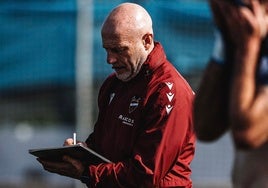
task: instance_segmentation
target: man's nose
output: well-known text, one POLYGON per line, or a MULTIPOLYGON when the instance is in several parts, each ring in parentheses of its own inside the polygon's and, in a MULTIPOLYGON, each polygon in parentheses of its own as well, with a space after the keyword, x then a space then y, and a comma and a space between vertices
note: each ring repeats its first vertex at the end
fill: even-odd
POLYGON ((107 62, 108 64, 112 64, 116 62, 117 60, 115 56, 116 55, 114 55, 111 53, 107 53, 107 62))

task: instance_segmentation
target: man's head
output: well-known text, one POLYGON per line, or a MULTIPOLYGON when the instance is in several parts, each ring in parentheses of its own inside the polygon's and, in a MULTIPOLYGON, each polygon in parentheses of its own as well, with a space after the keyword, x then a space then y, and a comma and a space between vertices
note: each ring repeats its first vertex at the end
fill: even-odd
POLYGON ((128 81, 137 75, 140 70, 142 65, 146 60, 148 55, 154 47, 153 36, 152 21, 150 16, 144 8, 136 4, 130 3, 123 3, 118 6, 109 14, 104 23, 101 31, 102 39, 103 46, 107 53, 107 62, 112 65, 112 67, 115 71, 118 78, 123 81, 128 81))

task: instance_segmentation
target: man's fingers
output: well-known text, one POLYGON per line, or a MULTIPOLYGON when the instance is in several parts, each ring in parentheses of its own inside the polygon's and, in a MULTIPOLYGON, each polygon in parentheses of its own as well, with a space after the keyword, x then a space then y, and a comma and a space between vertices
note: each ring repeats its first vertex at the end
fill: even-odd
POLYGON ((77 163, 72 159, 69 157, 67 157, 67 160, 63 160, 63 162, 53 162, 40 159, 39 158, 37 159, 42 165, 45 170, 52 173, 56 173, 60 175, 69 176, 67 177, 77 178, 77 179, 81 176, 80 171, 78 174, 77 169, 77 167, 73 165, 77 163))
POLYGON ((74 141, 73 143, 73 138, 69 138, 67 139, 66 139, 63 145, 65 146, 72 145, 73 145, 74 141))
POLYGON ((81 162, 72 158, 68 156, 63 156, 63 161, 64 161, 68 163, 73 166, 74 169, 75 167, 76 171, 74 172, 78 172, 77 173, 73 175, 77 178, 79 178, 81 176, 84 170, 84 167, 81 162))
POLYGON ((266 8, 263 8, 259 1, 254 0, 250 3, 252 3, 252 7, 253 13, 254 13, 259 24, 261 36, 264 39, 267 34, 267 26, 268 20, 266 12, 267 11, 266 8))

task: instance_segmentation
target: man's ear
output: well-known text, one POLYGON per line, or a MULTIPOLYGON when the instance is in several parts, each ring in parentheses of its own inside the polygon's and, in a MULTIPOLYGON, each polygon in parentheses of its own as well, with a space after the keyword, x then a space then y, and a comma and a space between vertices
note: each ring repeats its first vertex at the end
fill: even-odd
POLYGON ((153 34, 148 33, 146 34, 142 37, 143 44, 146 50, 149 50, 150 49, 152 44, 153 44, 153 34))

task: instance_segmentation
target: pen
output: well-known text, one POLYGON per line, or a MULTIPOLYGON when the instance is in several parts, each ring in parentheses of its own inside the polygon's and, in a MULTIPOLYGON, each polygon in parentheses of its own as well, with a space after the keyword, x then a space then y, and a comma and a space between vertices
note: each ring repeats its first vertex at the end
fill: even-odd
POLYGON ((73 133, 73 144, 76 145, 76 133, 73 133))

